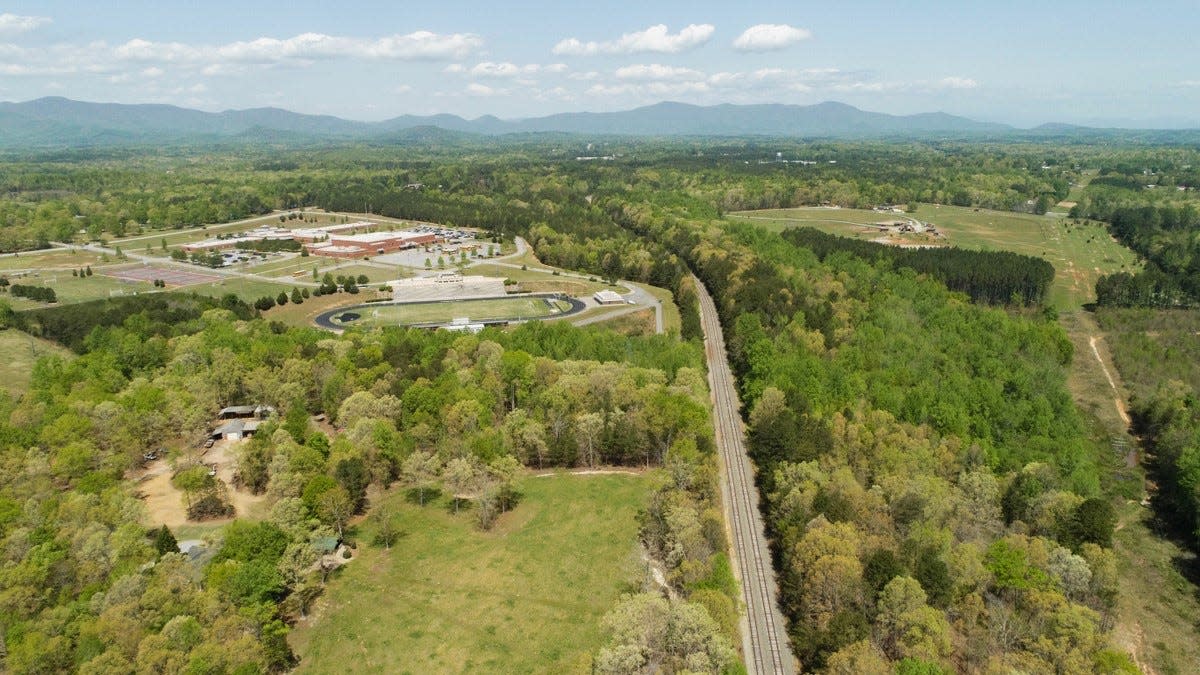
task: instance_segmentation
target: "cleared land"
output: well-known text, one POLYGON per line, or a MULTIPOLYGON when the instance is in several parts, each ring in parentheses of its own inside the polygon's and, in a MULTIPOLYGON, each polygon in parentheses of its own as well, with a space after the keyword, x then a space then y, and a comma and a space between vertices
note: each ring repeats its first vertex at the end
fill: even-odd
MULTIPOLYGON (((1131 456, 1105 452, 1103 460, 1109 466, 1107 491, 1116 498, 1118 519, 1113 545, 1121 581, 1114 614, 1113 642, 1130 653, 1144 673, 1161 675, 1189 673, 1200 660, 1200 591, 1188 577, 1198 567, 1194 554, 1156 529, 1153 510, 1139 505, 1144 493, 1144 471, 1131 456)), ((1195 346, 1200 313, 1102 309, 1098 317, 1082 310, 1059 317, 1076 349, 1068 382, 1078 408, 1090 420, 1097 445, 1107 449, 1112 438, 1123 438, 1136 450, 1137 440, 1128 436, 1122 413, 1129 390, 1146 393, 1163 377, 1164 364, 1171 363, 1171 377, 1194 381, 1197 370, 1187 352, 1195 346), (1113 378, 1114 389, 1103 371, 1113 378), (1091 350, 1094 337, 1097 350, 1091 350)))
MULTIPOLYGON (((18 279, 12 279, 14 283, 49 287, 55 291, 59 305, 76 303, 105 298, 115 295, 129 295, 157 290, 149 282, 127 281, 105 276, 94 268, 94 275, 90 277, 79 277, 71 276, 70 270, 41 272, 38 276, 29 276, 18 279)), ((7 297, 14 309, 20 310, 39 307, 53 306, 23 298, 7 297)))
POLYGON ((637 533, 636 512, 644 505, 651 484, 647 476, 558 474, 551 477, 523 479, 521 503, 487 532, 478 531, 470 511, 456 515, 444 497, 421 508, 396 491, 383 499, 404 533, 390 551, 371 545, 371 529, 357 533, 360 555, 329 584, 308 622, 300 623, 289 638, 301 661, 298 672, 431 673, 589 673, 591 655, 604 641, 600 619, 612 606, 633 572, 637 533))
POLYGON ((0 388, 13 396, 23 394, 28 388, 31 379, 33 364, 42 356, 55 355, 70 359, 73 355, 70 351, 54 343, 34 337, 24 332, 13 329, 0 330, 0 354, 4 355, 0 362, 0 388))
POLYGON ((465 317, 473 321, 481 321, 514 318, 540 318, 563 312, 570 308, 569 303, 540 297, 515 297, 490 299, 396 304, 381 304, 360 308, 350 308, 346 310, 359 314, 360 318, 343 325, 372 327, 434 323, 447 323, 457 318, 465 317))
POLYGON ((290 293, 294 285, 284 282, 276 283, 254 279, 238 278, 226 278, 220 281, 199 284, 183 287, 181 290, 211 297, 219 297, 232 293, 236 295, 243 300, 251 302, 256 299, 268 295, 275 297, 282 291, 290 293))
POLYGON ((533 292, 563 292, 576 297, 588 295, 604 289, 614 289, 620 291, 621 289, 600 282, 578 277, 553 274, 551 270, 542 270, 531 268, 526 270, 490 263, 484 263, 469 267, 467 273, 511 280, 520 283, 523 289, 533 292))
MULTIPOLYGON (((915 213, 903 215, 932 224, 942 233, 946 244, 980 250, 1006 250, 1044 258, 1056 267, 1056 276, 1049 293, 1049 303, 1061 310, 1074 309, 1093 301, 1095 281, 1102 275, 1124 270, 1131 271, 1138 267, 1136 254, 1115 241, 1099 223, 1073 225, 1067 218, 924 204, 915 213)), ((889 214, 863 210, 815 207, 742 212, 730 214, 731 219, 751 222, 775 231, 800 226, 807 226, 838 235, 869 240, 878 238, 880 233, 863 225, 904 217, 899 214, 889 214)))
POLYGON ((95 266, 104 262, 102 254, 74 249, 57 248, 53 249, 0 256, 0 272, 31 269, 39 270, 62 269, 69 275, 71 270, 90 265, 95 266))

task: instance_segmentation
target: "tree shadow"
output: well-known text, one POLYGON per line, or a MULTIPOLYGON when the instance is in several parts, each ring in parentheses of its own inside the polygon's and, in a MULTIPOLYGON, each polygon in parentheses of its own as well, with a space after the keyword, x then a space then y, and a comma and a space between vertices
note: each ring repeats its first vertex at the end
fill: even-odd
POLYGON ((427 506, 436 501, 441 497, 443 493, 441 489, 436 487, 425 488, 422 495, 422 490, 414 487, 405 489, 404 494, 404 499, 407 503, 420 506, 427 506))

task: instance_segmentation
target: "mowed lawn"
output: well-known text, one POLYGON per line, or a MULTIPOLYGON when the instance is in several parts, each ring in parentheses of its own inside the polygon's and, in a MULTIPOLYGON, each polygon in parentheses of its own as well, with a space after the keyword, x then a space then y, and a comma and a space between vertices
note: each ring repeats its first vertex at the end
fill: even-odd
POLYGON ((14 329, 0 330, 0 352, 4 357, 0 362, 0 388, 13 396, 21 395, 28 389, 34 363, 43 356, 56 355, 66 358, 73 358, 73 353, 61 346, 14 329))
POLYGON ((1061 216, 1045 216, 959 207, 921 204, 915 214, 887 214, 864 210, 823 208, 819 207, 741 212, 730 215, 731 220, 751 223, 776 231, 799 226, 808 226, 838 235, 870 240, 880 236, 879 232, 863 228, 863 224, 908 217, 931 223, 944 234, 946 244, 979 250, 1006 250, 1043 258, 1055 266, 1056 276, 1049 293, 1049 303, 1061 310, 1073 310, 1095 300, 1095 282, 1102 275, 1120 271, 1135 271, 1139 266, 1136 254, 1115 241, 1100 223, 1073 225, 1070 220, 1061 216))
POLYGON ((77 303, 108 298, 117 295, 132 295, 156 290, 150 282, 123 280, 102 274, 102 268, 93 268, 94 276, 72 276, 70 269, 62 270, 43 270, 36 276, 27 276, 20 278, 11 278, 12 283, 53 288, 56 294, 57 304, 49 304, 9 295, 4 298, 10 301, 14 309, 19 310, 77 303))
POLYGON ((473 321, 478 321, 515 318, 534 318, 547 316, 564 311, 570 306, 566 303, 539 297, 516 297, 491 299, 430 302, 426 303, 380 304, 367 307, 351 309, 352 312, 360 314, 361 318, 345 324, 349 326, 389 326, 428 323, 449 322, 456 318, 466 317, 473 321))
POLYGON ((0 273, 16 270, 33 269, 37 270, 62 269, 69 275, 71 270, 90 266, 99 265, 103 260, 103 256, 97 253, 75 249, 54 248, 40 251, 33 251, 20 253, 13 255, 0 256, 0 273))
POLYGON ((289 638, 301 661, 297 673, 589 673, 591 657, 605 639, 600 621, 629 582, 638 530, 635 515, 647 499, 651 482, 646 476, 557 474, 551 477, 527 477, 521 480, 522 501, 487 533, 476 529, 472 512, 454 513, 445 497, 420 508, 396 490, 384 498, 404 533, 390 551, 370 544, 371 531, 358 532, 359 554, 329 585, 307 622, 300 623, 289 638))

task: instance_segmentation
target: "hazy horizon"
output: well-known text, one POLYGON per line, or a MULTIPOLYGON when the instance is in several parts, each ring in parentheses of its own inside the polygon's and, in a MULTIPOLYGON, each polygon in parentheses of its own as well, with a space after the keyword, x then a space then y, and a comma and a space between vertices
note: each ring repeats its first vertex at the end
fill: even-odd
POLYGON ((1148 9, 1109 2, 1016 3, 982 7, 922 1, 899 12, 889 3, 871 2, 801 9, 771 2, 751 2, 736 6, 674 2, 635 7, 602 2, 569 9, 554 5, 513 7, 486 14, 463 2, 386 8, 350 1, 334 10, 315 2, 210 3, 192 8, 123 2, 99 15, 83 16, 64 1, 14 3, 0 12, 0 99, 22 102, 46 96, 114 103, 165 103, 208 111, 266 107, 366 121, 439 113, 521 119, 566 112, 608 112, 669 101, 699 105, 776 103, 806 105, 837 100, 865 110, 900 115, 938 111, 1025 128, 1050 123, 1149 128, 1200 127, 1200 77, 1185 57, 1200 21, 1190 3, 1170 1, 1148 9))

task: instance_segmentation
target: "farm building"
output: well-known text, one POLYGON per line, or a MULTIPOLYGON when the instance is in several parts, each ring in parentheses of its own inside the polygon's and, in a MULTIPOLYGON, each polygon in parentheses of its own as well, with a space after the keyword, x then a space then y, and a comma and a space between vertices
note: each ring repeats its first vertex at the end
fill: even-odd
POLYGON ((610 305, 625 304, 626 302, 625 298, 621 295, 611 290, 603 290, 596 292, 593 296, 593 298, 598 305, 610 305))
POLYGON ((256 433, 260 424, 260 420, 254 419, 233 419, 211 431, 211 438, 218 440, 222 439, 236 441, 251 436, 256 433))
POLYGON ((221 409, 218 414, 218 419, 226 420, 233 419, 256 418, 262 419, 276 412, 272 406, 259 404, 260 405, 249 405, 229 406, 221 409))

